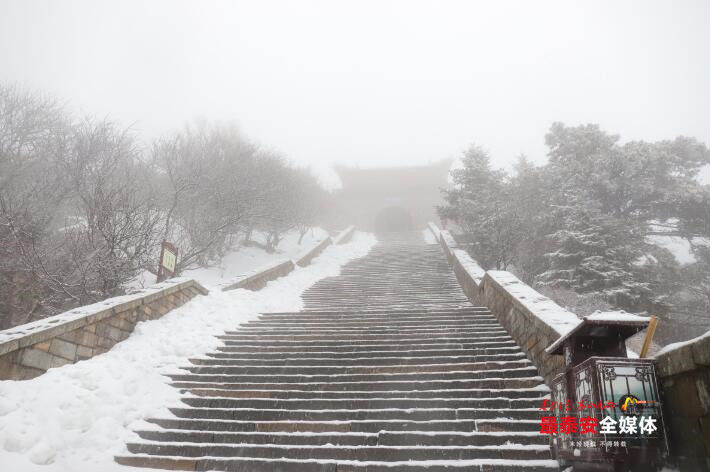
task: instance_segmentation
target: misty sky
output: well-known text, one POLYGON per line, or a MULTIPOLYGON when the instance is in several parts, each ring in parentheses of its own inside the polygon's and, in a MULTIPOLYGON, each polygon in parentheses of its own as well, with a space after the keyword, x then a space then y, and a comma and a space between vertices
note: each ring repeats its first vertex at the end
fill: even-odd
POLYGON ((595 122, 627 139, 662 139, 684 134, 710 143, 710 7, 708 1, 415 1, 145 1, 50 1, 0 0, 0 81, 25 84, 59 96, 76 112, 112 118, 151 138, 199 118, 236 122, 247 135, 297 162, 319 167, 335 162, 369 166, 419 164, 455 155, 473 141, 487 148, 498 165, 507 165, 521 152, 541 163, 545 156, 544 134, 554 120, 574 124, 595 122))

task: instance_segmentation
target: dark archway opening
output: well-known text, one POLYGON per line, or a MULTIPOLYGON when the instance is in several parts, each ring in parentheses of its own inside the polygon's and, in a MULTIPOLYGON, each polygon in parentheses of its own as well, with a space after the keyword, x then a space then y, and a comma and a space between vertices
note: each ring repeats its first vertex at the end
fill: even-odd
POLYGON ((414 225, 410 213, 402 207, 398 206, 391 206, 383 209, 376 215, 374 225, 375 232, 379 233, 388 232, 401 232, 414 230, 414 225))

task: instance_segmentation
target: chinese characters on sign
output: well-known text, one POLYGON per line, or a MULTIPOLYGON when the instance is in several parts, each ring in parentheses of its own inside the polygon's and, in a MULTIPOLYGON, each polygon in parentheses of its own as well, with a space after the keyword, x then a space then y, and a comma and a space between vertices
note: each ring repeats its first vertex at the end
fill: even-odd
POLYGON ((175 275, 176 264, 177 260, 177 248, 172 244, 166 241, 162 242, 160 260, 158 270, 158 276, 157 281, 160 282, 175 275))
POLYGON ((606 416, 600 421, 593 417, 583 417, 578 421, 576 417, 562 417, 558 423, 557 417, 551 416, 547 416, 541 418, 541 424, 540 433, 545 434, 556 434, 554 433, 567 434, 575 433, 586 434, 633 434, 650 435, 657 431, 656 419, 652 417, 642 417, 640 418, 632 416, 621 416, 618 421, 614 420, 611 416, 606 416), (598 426, 601 428, 597 431, 598 426))
MULTIPOLYGON (((648 436, 658 431, 656 418, 649 416, 620 416, 618 420, 610 415, 606 415, 600 420, 593 416, 578 417, 574 416, 545 416, 541 417, 540 434, 586 434, 648 436)), ((557 410, 562 411, 573 411, 569 400, 557 403, 544 399, 540 410, 547 411, 557 410)), ((613 410, 618 406, 613 402, 586 403, 582 400, 576 410, 581 411, 587 409, 613 410)), ((640 410, 631 406, 637 406, 638 401, 632 397, 627 397, 619 407, 621 411, 632 415, 640 410)), ((601 446, 626 446, 626 441, 601 441, 601 446)), ((587 447, 596 447, 596 441, 578 441, 585 443, 589 442, 595 444, 587 447)))

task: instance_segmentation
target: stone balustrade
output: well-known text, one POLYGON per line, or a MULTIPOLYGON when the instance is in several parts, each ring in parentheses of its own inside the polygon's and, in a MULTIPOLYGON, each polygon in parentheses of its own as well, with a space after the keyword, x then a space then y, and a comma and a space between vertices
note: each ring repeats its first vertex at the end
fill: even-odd
POLYGON ((339 233, 333 240, 333 244, 337 245, 342 244, 349 242, 352 238, 354 234, 355 230, 355 226, 351 225, 339 233))
MULTIPOLYGON (((574 314, 559 306, 555 302, 539 293, 507 271, 484 271, 467 252, 461 249, 448 231, 439 231, 439 234, 434 233, 446 255, 463 290, 471 301, 476 305, 488 307, 536 367, 549 385, 554 377, 563 371, 564 366, 561 356, 551 356, 545 352, 545 348, 580 323, 580 319, 574 314)), ((438 229, 433 223, 429 227, 432 232, 438 229)))
POLYGON ((0 380, 22 380, 36 377, 51 368, 73 363, 101 354, 129 336, 138 322, 160 318, 169 311, 182 305, 197 295, 207 295, 207 290, 194 280, 178 278, 170 280, 130 294, 109 299, 90 305, 81 307, 50 317, 0 332, 0 380))
POLYGON ((710 332, 689 341, 668 346, 656 355, 658 378, 662 389, 665 413, 664 417, 667 427, 670 448, 680 470, 710 470, 710 332))
POLYGON ((222 291, 226 291, 238 289, 258 290, 264 287, 268 282, 286 275, 294 269, 294 263, 290 259, 277 262, 227 281, 221 284, 222 291))
POLYGON ((333 243, 331 237, 327 237, 319 243, 314 247, 308 250, 303 254, 296 259, 295 263, 300 267, 304 267, 310 264, 313 259, 323 252, 324 249, 333 243))
MULTIPOLYGON (((90 305, 81 307, 47 318, 19 326, 0 332, 0 380, 21 380, 33 378, 53 368, 87 359, 107 351, 113 346, 129 336, 138 322, 160 318, 169 311, 182 305, 197 295, 205 295, 209 292, 195 280, 176 278, 130 294, 109 299, 90 305)), ((333 241, 329 236, 302 255, 295 261, 285 260, 225 282, 222 291, 242 288, 252 290, 259 290, 270 281, 290 273, 297 264, 302 267, 307 265, 333 241)), ((342 244, 350 240, 354 233, 354 226, 349 226, 336 237, 336 244, 342 244)))

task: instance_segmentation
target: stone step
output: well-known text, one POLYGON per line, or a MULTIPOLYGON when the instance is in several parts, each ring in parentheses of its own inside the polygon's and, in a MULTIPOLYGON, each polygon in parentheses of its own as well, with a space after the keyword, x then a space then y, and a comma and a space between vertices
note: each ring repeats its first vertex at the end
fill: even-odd
POLYGON ((271 383, 321 383, 344 382, 408 381, 475 380, 487 378, 503 378, 508 379, 533 376, 537 374, 537 370, 531 365, 524 367, 515 367, 507 369, 494 369, 471 371, 419 372, 419 371, 400 373, 365 373, 351 374, 347 373, 339 374, 276 374, 272 375, 264 374, 244 374, 232 373, 232 367, 217 368, 205 367, 190 367, 182 369, 192 373, 169 375, 174 380, 189 380, 191 375, 207 378, 214 382, 230 381, 234 382, 271 383))
POLYGON ((502 346, 489 348, 483 347, 450 347, 459 345, 437 345, 429 346, 419 349, 415 346, 403 345, 393 346, 391 350, 377 350, 379 349, 349 351, 345 350, 333 351, 326 348, 322 351, 308 351, 288 349, 281 351, 268 351, 260 350, 255 352, 251 350, 242 351, 237 348, 218 347, 218 351, 206 354, 206 356, 213 357, 227 358, 234 357, 252 359, 275 360, 311 358, 315 356, 336 359, 343 359, 344 363, 348 359, 357 358, 362 359, 371 358, 375 359, 380 357, 393 358, 407 358, 433 356, 460 356, 501 355, 522 354, 520 348, 511 341, 502 346))
POLYGON ((453 342, 449 343, 426 343, 422 342, 414 343, 400 342, 388 344, 384 343, 330 344, 315 344, 299 345, 292 343, 286 343, 279 345, 260 344, 244 342, 233 342, 228 346, 217 347, 218 352, 275 352, 284 353, 288 352, 313 353, 328 351, 353 353, 353 352, 392 351, 426 350, 431 349, 479 349, 483 350, 508 347, 520 348, 511 340, 489 341, 472 343, 468 342, 464 343, 453 342))
POLYGON ((544 382, 541 376, 531 376, 515 378, 495 378, 436 380, 427 380, 395 381, 391 380, 348 382, 341 381, 324 383, 320 382, 270 382, 256 382, 238 381, 229 376, 205 376, 188 374, 170 375, 173 381, 172 385, 178 388, 210 388, 233 389, 260 390, 349 391, 369 390, 374 391, 401 390, 417 390, 421 388, 432 389, 449 389, 453 388, 462 389, 489 388, 497 389, 512 388, 533 388, 544 382))
POLYGON ((252 332, 246 330, 238 334, 216 336, 226 343, 233 341, 264 341, 269 342, 276 341, 303 342, 322 341, 331 342, 335 340, 339 342, 405 340, 419 341, 428 339, 461 339, 470 342, 476 340, 499 339, 503 338, 510 339, 509 335, 503 328, 485 329, 475 329, 432 330, 389 330, 379 333, 360 330, 343 330, 339 332, 306 332, 302 331, 281 333, 268 331, 252 332))
POLYGON ((244 421, 340 421, 369 419, 374 420, 400 420, 429 421, 433 420, 484 419, 506 418, 514 420, 539 420, 544 413, 537 408, 530 409, 490 408, 468 408, 450 409, 446 408, 372 409, 313 410, 309 409, 297 410, 284 410, 280 409, 270 410, 262 409, 258 410, 235 408, 222 409, 216 408, 182 408, 174 407, 169 409, 177 418, 207 419, 236 419, 244 421))
POLYGON ((184 397, 180 400, 187 405, 197 408, 279 410, 305 409, 310 410, 350 410, 373 409, 450 409, 473 408, 506 409, 515 408, 531 409, 539 408, 543 402, 538 398, 525 398, 511 399, 498 396, 490 398, 451 399, 447 398, 419 399, 404 398, 384 399, 351 398, 347 399, 278 399, 244 398, 200 397, 184 397))
POLYGON ((198 471, 261 472, 450 472, 454 471, 477 472, 547 472, 560 470, 558 462, 550 460, 535 461, 529 460, 512 460, 480 459, 453 462, 442 465, 441 461, 406 461, 385 463, 368 461, 352 462, 341 462, 334 460, 304 459, 278 459, 232 458, 228 459, 206 458, 191 458, 144 455, 125 455, 116 457, 116 462, 122 465, 160 469, 198 471))
POLYGON ((127 443, 127 450, 134 454, 192 457, 240 457, 259 458, 330 459, 353 461, 387 461, 484 459, 545 460, 551 459, 549 447, 536 445, 520 445, 503 447, 469 446, 430 447, 420 446, 415 447, 361 446, 294 446, 238 444, 234 445, 220 444, 222 445, 204 444, 195 445, 188 443, 127 443))
POLYGON ((221 339, 233 339, 244 335, 253 336, 273 336, 277 335, 290 337, 303 336, 312 336, 316 333, 318 337, 350 336, 367 335, 412 335, 433 334, 437 335, 450 334, 459 334, 466 335, 471 333, 476 334, 482 333, 489 334, 507 333, 501 325, 490 324, 481 326, 470 325, 462 326, 434 326, 428 327, 424 326, 392 327, 385 326, 371 327, 332 327, 328 328, 306 327, 279 328, 245 327, 237 332, 232 332, 217 336, 221 339))
POLYGON ((328 391, 318 390, 314 391, 292 390, 253 390, 191 387, 193 388, 180 388, 184 392, 188 392, 196 396, 231 398, 266 398, 289 399, 335 399, 368 398, 384 399, 388 398, 409 399, 450 398, 463 398, 470 399, 499 397, 512 398, 536 398, 540 399, 550 394, 549 389, 545 388, 513 389, 468 389, 393 391, 328 391))
POLYGON ((257 336, 243 336, 224 341, 225 346, 256 345, 266 345, 271 347, 294 346, 306 347, 311 346, 343 346, 356 345, 371 346, 397 344, 417 345, 434 343, 463 344, 486 344, 504 341, 511 342, 512 338, 508 335, 482 335, 450 336, 434 336, 426 337, 406 335, 400 336, 395 335, 377 336, 356 336, 340 339, 334 337, 328 338, 314 336, 310 339, 272 339, 279 337, 257 336))
POLYGON ((240 325, 239 330, 226 332, 226 334, 238 334, 244 329, 253 329, 257 328, 272 329, 334 329, 386 328, 431 327, 439 327, 452 328, 461 326, 468 327, 501 326, 494 317, 486 318, 481 317, 464 319, 443 318, 433 319, 410 319, 402 321, 390 320, 339 321, 325 320, 318 321, 308 320, 293 320, 283 321, 253 320, 240 325))
POLYGON ((376 365, 344 365, 308 366, 297 365, 293 366, 235 365, 226 365, 219 360, 215 361, 216 365, 203 363, 182 368, 190 372, 200 374, 262 375, 306 376, 317 375, 332 375, 343 376, 347 374, 356 375, 384 374, 425 373, 436 373, 470 371, 476 372, 493 370, 514 369, 533 366, 527 358, 518 358, 514 360, 466 363, 414 364, 376 365))
POLYGON ((434 308, 428 310, 422 309, 407 309, 403 308, 397 309, 390 308, 370 309, 364 307, 360 309, 354 309, 350 310, 338 309, 306 310, 299 312, 272 312, 259 314, 259 319, 268 320, 307 319, 319 318, 328 320, 338 320, 362 318, 377 320, 390 319, 388 320, 424 319, 431 317, 461 318, 463 319, 494 316, 487 308, 476 309, 434 308))
POLYGON ((559 470, 557 462, 552 460, 547 437, 538 433, 542 400, 550 395, 537 371, 487 308, 473 306, 465 296, 438 245, 422 245, 419 233, 409 236, 388 236, 367 255, 344 266, 338 276, 324 278, 302 294, 306 311, 266 313, 219 336, 223 345, 189 360, 191 364, 167 376, 182 395, 182 406, 169 409, 174 417, 147 420, 162 429, 137 431, 140 440, 128 444, 129 453, 117 458, 119 464, 185 470, 363 472, 449 472, 453 470, 487 472, 520 472, 559 470))
POLYGON ((135 432, 143 439, 151 441, 164 442, 231 444, 266 444, 289 445, 327 445, 414 446, 425 444, 431 446, 484 446, 503 445, 507 442, 525 445, 547 445, 550 439, 536 432, 509 432, 505 433, 469 432, 393 432, 381 431, 377 433, 339 433, 335 432, 295 434, 291 432, 287 433, 228 432, 193 430, 150 430, 135 432))
POLYGON ((279 358, 267 360, 243 357, 239 354, 212 354, 205 358, 197 358, 189 359, 191 363, 196 365, 273 366, 341 366, 345 365, 384 366, 396 364, 402 366, 422 364, 464 364, 468 363, 516 361, 526 357, 521 351, 517 353, 464 356, 414 357, 307 357, 292 358, 285 356, 279 358))
POLYGON ((324 421, 253 421, 226 419, 156 418, 146 420, 165 429, 182 430, 245 432, 280 433, 288 433, 299 432, 303 433, 354 432, 376 433, 382 431, 399 431, 437 433, 442 432, 491 432, 503 434, 520 432, 535 433, 539 434, 540 424, 539 420, 523 420, 501 419, 415 421, 407 420, 384 421, 380 419, 368 420, 324 421))

